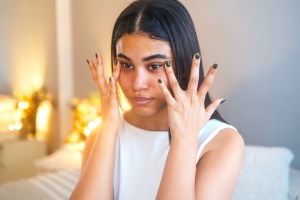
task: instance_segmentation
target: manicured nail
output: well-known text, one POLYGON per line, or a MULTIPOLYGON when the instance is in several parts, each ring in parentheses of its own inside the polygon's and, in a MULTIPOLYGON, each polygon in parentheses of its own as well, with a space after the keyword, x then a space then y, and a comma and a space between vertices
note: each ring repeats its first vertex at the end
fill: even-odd
POLYGON ((223 104, 226 100, 227 99, 222 99, 224 100, 221 100, 220 104, 223 104))
POLYGON ((195 56, 196 59, 200 59, 200 54, 198 53, 196 53, 195 56))
POLYGON ((89 65, 89 60, 88 59, 86 60, 89 65))
POLYGON ((159 78, 158 81, 161 85, 162 81, 161 78, 160 80, 159 78))
POLYGON ((118 61, 117 59, 114 59, 114 65, 117 65, 118 61))
POLYGON ((109 81, 111 82, 111 77, 109 77, 109 81))
POLYGON ((166 65, 167 67, 171 67, 171 65, 170 61, 166 61, 166 65))
POLYGON ((218 64, 214 64, 213 66, 213 70, 214 68, 215 70, 218 68, 218 64))
POLYGON ((98 54, 96 53, 95 52, 95 57, 98 58, 98 54))

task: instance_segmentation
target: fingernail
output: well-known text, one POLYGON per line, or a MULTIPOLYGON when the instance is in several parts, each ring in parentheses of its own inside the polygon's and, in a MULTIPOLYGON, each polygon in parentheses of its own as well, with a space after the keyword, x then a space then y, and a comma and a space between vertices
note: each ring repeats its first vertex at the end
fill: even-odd
POLYGON ((214 64, 213 66, 213 70, 214 68, 215 70, 218 68, 218 64, 214 64))
POLYGON ((118 61, 117 59, 114 59, 114 65, 117 65, 118 61))
POLYGON ((88 59, 86 60, 89 65, 89 60, 88 59))
POLYGON ((161 78, 160 80, 159 78, 158 81, 161 85, 162 81, 161 78))
POLYGON ((95 54, 96 58, 98 58, 98 54, 96 52, 95 54))
POLYGON ((109 81, 111 82, 111 77, 109 77, 109 81))
POLYGON ((196 59, 200 59, 200 54, 198 53, 196 53, 195 56, 196 59))
POLYGON ((221 100, 220 104, 223 104, 226 100, 227 99, 222 99, 224 100, 221 100))
POLYGON ((166 61, 166 65, 167 67, 171 67, 171 65, 170 61, 166 61))

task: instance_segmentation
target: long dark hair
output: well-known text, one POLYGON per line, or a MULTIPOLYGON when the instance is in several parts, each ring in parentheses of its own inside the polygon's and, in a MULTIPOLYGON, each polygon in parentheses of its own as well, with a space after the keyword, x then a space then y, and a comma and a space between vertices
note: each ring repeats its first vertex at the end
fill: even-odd
MULTIPOLYGON (((190 15, 186 8, 177 0, 137 0, 132 3, 124 10, 120 14, 115 23, 112 36, 111 47, 111 58, 112 64, 116 56, 116 42, 125 34, 141 33, 148 34, 150 38, 162 40, 167 42, 170 44, 174 58, 175 66, 175 75, 182 89, 186 90, 188 85, 191 69, 193 55, 198 52, 201 55, 199 43, 194 25, 190 15)), ((201 59, 199 74, 199 78, 198 89, 204 78, 204 74, 202 61, 201 59)), ((219 111, 215 111, 211 118, 216 119, 225 122, 218 112, 219 111)), ((206 108, 211 103, 211 99, 209 95, 206 95, 205 104, 206 108)))

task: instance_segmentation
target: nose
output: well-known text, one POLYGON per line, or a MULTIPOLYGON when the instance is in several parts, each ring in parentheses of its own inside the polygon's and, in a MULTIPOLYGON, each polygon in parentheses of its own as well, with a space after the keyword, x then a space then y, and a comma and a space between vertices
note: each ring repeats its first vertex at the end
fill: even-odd
POLYGON ((136 91, 148 89, 148 83, 147 72, 144 72, 146 71, 139 69, 141 70, 136 70, 134 76, 133 75, 132 86, 134 91, 136 91))

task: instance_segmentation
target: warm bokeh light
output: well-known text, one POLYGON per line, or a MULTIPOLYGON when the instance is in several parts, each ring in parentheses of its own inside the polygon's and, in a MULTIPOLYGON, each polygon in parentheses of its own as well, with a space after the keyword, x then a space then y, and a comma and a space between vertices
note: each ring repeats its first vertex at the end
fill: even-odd
POLYGON ((102 120, 101 117, 97 117, 96 119, 89 122, 87 126, 84 130, 84 134, 87 138, 95 128, 100 124, 102 120))
MULTIPOLYGON (((75 98, 72 100, 73 120, 72 125, 73 123, 73 128, 68 134, 66 139, 66 143, 70 145, 76 150, 82 151, 84 148, 85 141, 88 136, 100 125, 102 121, 101 114, 101 100, 99 94, 96 92, 86 99, 81 99, 75 98)), ((120 112, 122 113, 130 109, 131 107, 123 93, 119 87, 118 92, 120 104, 120 112)))
POLYGON ((23 110, 30 108, 29 107, 29 102, 27 101, 22 101, 18 103, 18 107, 23 110))
POLYGON ((131 106, 129 102, 125 96, 120 86, 119 85, 118 83, 118 94, 120 105, 121 111, 123 112, 127 111, 131 109, 131 106))
POLYGON ((37 139, 41 140, 46 139, 48 130, 49 130, 50 117, 52 112, 52 104, 50 100, 45 100, 47 101, 43 101, 39 106, 36 116, 36 139, 37 139))
POLYGON ((16 98, 8 96, 0 96, 0 132, 2 132, 4 133, 8 131, 14 131, 20 127, 20 124, 16 124, 17 123, 20 121, 20 120, 21 119, 16 117, 18 113, 17 106, 18 102, 16 98))
MULTIPOLYGON (((45 139, 49 129, 50 113, 51 115, 52 105, 51 96, 47 93, 45 89, 37 89, 39 90, 34 90, 25 94, 20 92, 15 92, 13 96, 0 96, 0 131, 2 139, 5 135, 15 135, 20 138, 34 139, 38 139, 42 140, 45 139)), ((10 136, 5 136, 6 138, 10 136)))

